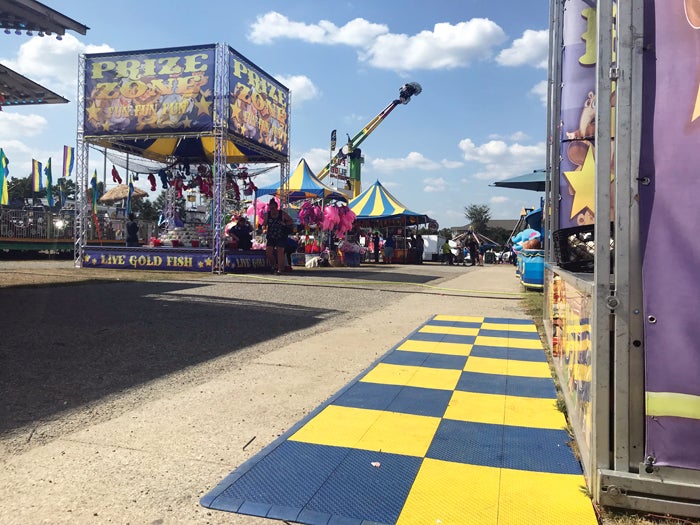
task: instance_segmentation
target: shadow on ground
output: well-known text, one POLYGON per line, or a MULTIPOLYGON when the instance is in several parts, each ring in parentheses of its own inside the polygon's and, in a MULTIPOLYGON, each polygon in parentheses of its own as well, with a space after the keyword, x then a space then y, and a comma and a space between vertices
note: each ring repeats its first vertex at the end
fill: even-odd
POLYGON ((111 282, 49 287, 0 289, 0 302, 3 306, 0 325, 3 342, 0 351, 0 433, 107 396, 216 357, 234 352, 292 331, 308 329, 334 313, 324 309, 202 295, 201 284, 164 282, 111 282))

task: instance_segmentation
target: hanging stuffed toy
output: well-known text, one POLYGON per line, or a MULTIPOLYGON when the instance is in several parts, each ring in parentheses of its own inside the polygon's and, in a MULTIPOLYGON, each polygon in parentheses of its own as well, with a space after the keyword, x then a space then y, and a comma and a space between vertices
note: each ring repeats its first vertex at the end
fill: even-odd
POLYGON ((151 186, 150 191, 156 191, 156 181, 155 177, 153 173, 149 173, 148 176, 148 180, 151 186))
POLYGON ((162 189, 167 190, 168 188, 168 174, 166 170, 162 169, 158 171, 158 172, 162 185, 162 189))
POLYGON ((122 180, 115 166, 113 165, 111 173, 114 182, 118 184, 122 184, 122 180))

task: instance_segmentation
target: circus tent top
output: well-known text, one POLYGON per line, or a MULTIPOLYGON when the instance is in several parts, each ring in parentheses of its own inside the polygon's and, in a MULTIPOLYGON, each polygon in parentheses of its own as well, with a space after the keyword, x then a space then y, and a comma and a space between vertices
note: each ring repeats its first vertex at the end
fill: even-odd
MULTIPOLYGON (((321 198, 337 200, 345 202, 347 199, 345 195, 322 183, 313 173, 303 157, 289 178, 288 191, 289 189, 288 198, 290 202, 314 198, 321 198)), ((267 195, 280 195, 280 182, 256 189, 256 197, 267 195)))
POLYGON ((432 219, 426 215, 412 211, 405 206, 397 199, 377 180, 374 184, 355 198, 348 202, 348 206, 356 215, 358 220, 379 220, 405 218, 411 222, 417 224, 430 222, 432 219))

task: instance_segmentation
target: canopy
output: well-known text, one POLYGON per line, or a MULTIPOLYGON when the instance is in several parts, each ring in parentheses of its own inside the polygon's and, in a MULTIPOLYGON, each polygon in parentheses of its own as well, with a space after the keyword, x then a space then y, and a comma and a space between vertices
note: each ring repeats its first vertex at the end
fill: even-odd
MULTIPOLYGON (((107 204, 113 203, 128 198, 129 188, 127 184, 121 184, 111 189, 99 198, 99 202, 107 204)), ((148 195, 146 191, 134 186, 131 198, 135 199, 144 197, 148 195)))
POLYGON ((426 223, 431 220, 427 215, 421 214, 410 210, 383 187, 381 183, 377 180, 372 186, 356 197, 348 202, 348 206, 356 215, 358 220, 376 220, 402 218, 410 218, 412 223, 426 223))
POLYGON ((518 176, 494 182, 489 186, 517 189, 528 190, 543 192, 545 191, 546 174, 546 170, 535 170, 531 173, 528 173, 518 176))
MULTIPOLYGON (((314 198, 321 198, 337 200, 347 202, 345 195, 322 183, 313 173, 303 157, 294 171, 290 176, 289 181, 289 190, 288 199, 290 202, 314 198)), ((268 186, 261 187, 256 190, 256 197, 258 198, 264 195, 275 195, 279 196, 280 183, 278 182, 268 186)))
MULTIPOLYGON (((159 138, 103 137, 91 139, 91 144, 135 155, 165 163, 172 163, 175 158, 177 162, 198 163, 213 163, 215 155, 216 144, 214 136, 183 136, 179 137, 168 136, 159 138)), ((262 154, 241 144, 236 144, 230 139, 225 141, 225 147, 224 152, 227 163, 279 162, 281 159, 271 159, 269 155, 262 154)))

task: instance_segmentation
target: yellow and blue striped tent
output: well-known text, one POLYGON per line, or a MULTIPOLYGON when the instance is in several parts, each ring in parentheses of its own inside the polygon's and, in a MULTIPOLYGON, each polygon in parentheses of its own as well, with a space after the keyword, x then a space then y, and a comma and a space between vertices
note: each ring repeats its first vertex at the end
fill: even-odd
MULTIPOLYGON (((291 202, 308 199, 321 198, 328 200, 348 201, 345 195, 324 184, 315 176, 303 157, 292 174, 290 175, 288 189, 289 189, 288 200, 291 202)), ((280 192, 280 183, 278 182, 271 185, 261 187, 256 190, 256 198, 266 195, 274 195, 279 196, 280 192)))
POLYGON ((348 202, 348 206, 356 215, 358 220, 362 221, 365 220, 376 221, 394 219, 405 219, 406 222, 412 224, 421 224, 429 222, 431 220, 427 215, 418 213, 408 209, 397 199, 377 180, 375 183, 362 193, 348 202))

